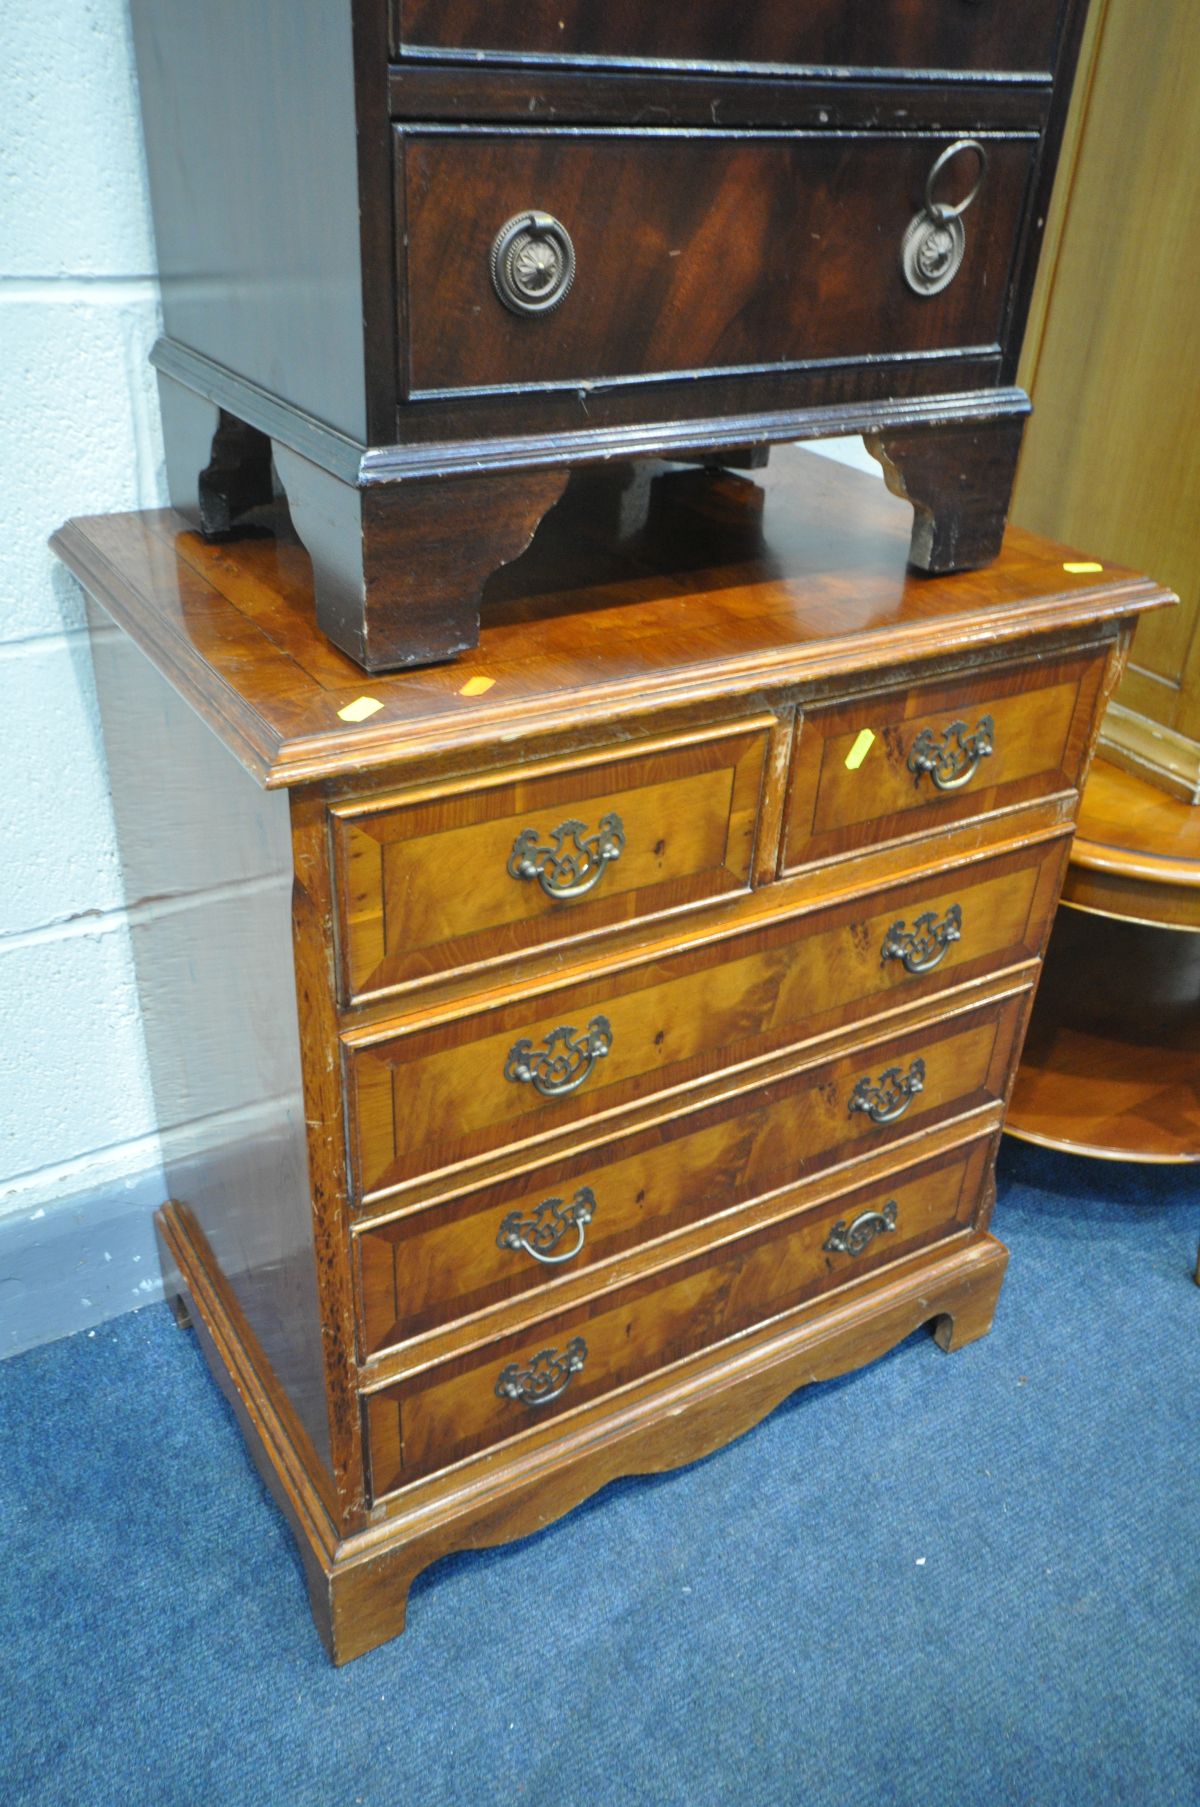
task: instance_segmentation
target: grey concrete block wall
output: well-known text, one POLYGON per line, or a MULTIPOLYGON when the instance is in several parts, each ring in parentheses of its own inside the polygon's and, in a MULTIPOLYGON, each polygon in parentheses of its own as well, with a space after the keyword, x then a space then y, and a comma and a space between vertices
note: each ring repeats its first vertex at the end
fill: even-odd
POLYGON ((149 1215, 162 1190, 159 1142, 144 1047, 81 598, 47 549, 47 535, 69 515, 160 504, 165 496, 156 398, 146 356, 157 329, 157 286, 126 0, 6 0, 0 11, 0 656, 4 765, 0 868, 0 1354, 95 1322, 158 1295, 149 1215))

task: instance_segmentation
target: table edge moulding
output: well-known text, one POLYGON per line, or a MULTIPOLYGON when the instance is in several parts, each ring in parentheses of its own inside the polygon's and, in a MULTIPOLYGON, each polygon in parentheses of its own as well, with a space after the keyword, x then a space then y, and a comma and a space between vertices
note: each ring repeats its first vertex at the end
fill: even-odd
POLYGON ((1008 1129, 1025 1141, 1099 1159, 1171 1164, 1200 1162, 1200 809, 1098 755, 1084 792, 1058 917, 1012 1098, 1008 1129))
POLYGON ((171 509, 68 522, 52 544, 84 586, 127 895, 179 897, 181 906, 135 924, 134 954, 171 1198, 158 1217, 169 1291, 187 1317, 300 1546, 317 1625, 338 1663, 401 1631, 411 1579, 443 1554, 531 1534, 616 1477, 694 1461, 750 1428, 796 1388, 872 1361, 924 1324, 951 1350, 989 1329, 1008 1255, 989 1230, 995 1152, 1100 719, 1139 614, 1174 600, 1162 587, 1012 528, 987 570, 927 578, 909 569, 910 515, 881 482, 806 451, 781 446, 767 467, 744 475, 644 460, 576 473, 523 556, 489 581, 479 647, 459 664, 369 677, 316 626, 309 559, 284 519, 230 544, 209 544, 171 509))

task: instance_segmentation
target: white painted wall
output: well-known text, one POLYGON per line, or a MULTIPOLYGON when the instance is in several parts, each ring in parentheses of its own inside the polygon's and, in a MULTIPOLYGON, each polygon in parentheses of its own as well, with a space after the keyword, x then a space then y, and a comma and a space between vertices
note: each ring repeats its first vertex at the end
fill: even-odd
MULTIPOLYGON (((157 288, 126 0, 3 0, 0 10, 0 704, 3 710, 4 771, 0 866, 0 1228, 84 1195, 118 1194, 158 1167, 158 1151, 81 600, 77 587, 46 549, 47 535, 69 516, 157 504, 165 498, 156 398, 146 355, 156 333, 157 288)), ((0 1257, 0 1314, 7 1277, 0 1257)))

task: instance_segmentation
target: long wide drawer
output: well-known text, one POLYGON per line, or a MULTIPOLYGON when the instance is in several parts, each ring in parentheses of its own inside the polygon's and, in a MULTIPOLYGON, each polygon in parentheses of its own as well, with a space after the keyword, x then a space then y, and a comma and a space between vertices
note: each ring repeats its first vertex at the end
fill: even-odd
POLYGON ((755 1058, 803 1044, 822 1033, 1039 955, 1057 896, 1067 842, 1061 837, 821 909, 817 909, 551 992, 427 1028, 345 1032, 350 1139, 358 1188, 367 1197, 512 1143, 553 1135, 601 1111, 624 1107, 755 1058))
POLYGON ((999 1103, 1005 1097, 1014 1042, 1028 995, 1022 992, 908 1032, 875 1041, 835 1060, 820 1061, 578 1155, 362 1229, 356 1237, 362 1349, 371 1357, 442 1324, 559 1281, 571 1280, 613 1257, 806 1178, 839 1159, 847 1160, 958 1114, 999 1103))
POLYGON ((573 1408, 748 1329, 840 1285, 967 1230, 977 1214, 992 1140, 950 1150, 900 1173, 889 1182, 841 1192, 727 1242, 720 1250, 691 1258, 675 1268, 543 1320, 523 1331, 365 1396, 372 1493, 376 1499, 409 1481, 519 1434, 555 1412, 573 1408))
POLYGON ((395 0, 393 50, 400 56, 422 51, 447 56, 586 60, 641 64, 676 63, 720 69, 740 66, 971 71, 1048 72, 1052 66, 1063 9, 1059 0, 869 0, 683 0, 395 0))
POLYGON ((898 837, 930 832, 953 822, 1077 787, 1091 732, 1097 693, 1106 668, 1106 648, 1052 660, 1040 659, 942 679, 805 711, 797 726, 786 807, 781 865, 784 872, 898 837))
MULTIPOLYGON (((397 206, 405 252, 402 303, 408 364, 401 381, 409 396, 697 373, 735 372, 997 348, 1005 322, 1011 273, 1038 136, 983 134, 989 163, 962 221, 966 241, 961 267, 938 293, 916 293, 903 275, 902 245, 937 161, 956 141, 946 134, 775 134, 463 129, 454 133, 396 128, 397 206), (537 306, 574 278, 552 309, 531 316, 505 304, 492 262, 502 246, 526 261, 516 274, 537 306), (537 230, 523 249, 515 223, 532 212, 566 231, 537 230)), ((937 202, 965 202, 979 172, 975 153, 961 149, 936 183, 937 202)))
POLYGON ((570 762, 544 774, 507 770, 477 782, 339 804, 331 811, 343 997, 352 1002, 402 989, 432 977, 504 961, 570 938, 574 948, 604 930, 749 890, 770 720, 751 723, 570 762))

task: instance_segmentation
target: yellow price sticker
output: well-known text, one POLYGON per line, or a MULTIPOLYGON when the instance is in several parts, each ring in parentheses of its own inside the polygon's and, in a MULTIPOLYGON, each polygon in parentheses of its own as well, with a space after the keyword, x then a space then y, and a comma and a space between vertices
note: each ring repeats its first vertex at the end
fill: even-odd
POLYGON ((1068 561, 1063 564, 1063 569, 1067 574, 1076 575, 1099 574, 1103 572, 1104 568, 1103 564, 1095 561, 1068 561))
POLYGON ((355 724, 362 723, 383 709, 384 703, 364 694, 337 711, 339 718, 347 722, 355 724))
POLYGON ((471 697, 483 695, 493 687, 496 680, 483 676, 476 676, 471 678, 461 688, 459 692, 460 696, 471 697))
POLYGON ((844 762, 847 770, 856 771, 861 767, 875 742, 876 734, 871 729, 864 729, 857 736, 844 762))

